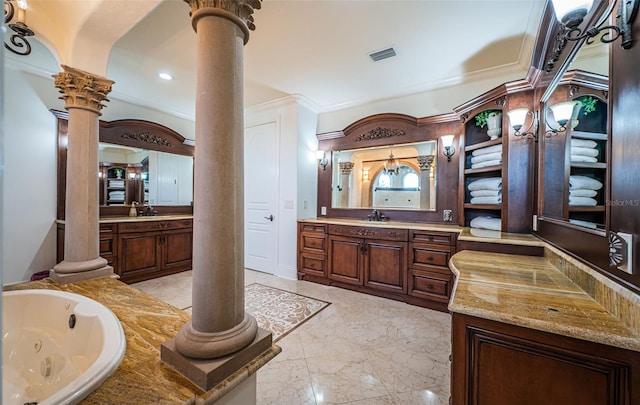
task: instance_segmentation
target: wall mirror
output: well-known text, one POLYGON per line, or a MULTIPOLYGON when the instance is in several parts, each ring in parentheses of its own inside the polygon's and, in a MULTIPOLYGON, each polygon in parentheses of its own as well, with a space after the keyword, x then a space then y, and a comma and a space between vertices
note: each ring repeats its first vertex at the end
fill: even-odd
POLYGON ((436 169, 437 141, 421 142, 344 150, 336 150, 332 152, 332 208, 342 209, 353 208, 432 211, 436 211, 436 169))
POLYGON ((99 171, 99 202, 101 206, 129 205, 133 203, 156 206, 168 205, 175 206, 191 205, 193 198, 193 157, 145 149, 101 142, 98 149, 99 171))
POLYGON ((589 45, 583 44, 573 58, 557 84, 547 90, 542 100, 541 115, 544 134, 541 138, 542 148, 541 177, 541 213, 543 217, 569 223, 574 226, 603 231, 606 227, 606 212, 608 189, 608 143, 610 138, 608 134, 608 100, 609 46, 598 41, 589 45), (559 109, 563 106, 567 109, 565 118, 559 109))

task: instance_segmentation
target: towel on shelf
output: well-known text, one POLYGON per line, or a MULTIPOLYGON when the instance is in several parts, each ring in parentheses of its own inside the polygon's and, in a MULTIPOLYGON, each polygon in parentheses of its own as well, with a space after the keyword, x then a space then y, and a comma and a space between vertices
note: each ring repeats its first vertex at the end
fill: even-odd
POLYGON ((125 182, 122 180, 110 180, 109 183, 109 187, 125 187, 125 182))
POLYGON ((490 230, 501 231, 501 219, 487 216, 479 216, 472 219, 470 223, 470 227, 475 228, 486 229, 490 230))
POLYGON ((502 190, 502 177, 491 177, 489 178, 484 178, 476 180, 470 183, 467 187, 469 191, 482 190, 502 190))
POLYGON ((595 157, 586 156, 582 155, 574 155, 572 154, 570 158, 571 162, 578 162, 595 163, 599 160, 595 157))
POLYGON ((480 163, 485 161, 496 160, 501 160, 502 158, 502 152, 497 152, 493 153, 485 154, 477 156, 472 156, 471 161, 472 164, 476 163, 480 163))
POLYGON ((478 156, 480 155, 493 153, 502 151, 502 145, 500 144, 501 145, 496 145, 479 149, 475 150, 472 152, 472 156, 478 156))
POLYGON ((597 205, 597 201, 593 198, 587 197, 582 197, 570 196, 569 199, 569 205, 574 206, 595 206, 597 205))
POLYGON ((597 144, 594 140, 578 139, 572 138, 571 141, 571 147, 593 148, 594 148, 598 145, 597 144))
POLYGON ((570 190, 575 189, 585 189, 598 190, 602 188, 603 184, 599 181, 590 177, 577 175, 571 175, 569 181, 570 190))
POLYGON ((481 197, 475 197, 471 198, 470 203, 473 204, 500 204, 502 200, 500 196, 485 196, 481 197))
POLYGON ((569 192, 569 196, 572 197, 594 197, 598 194, 596 190, 588 189, 571 189, 569 192))
POLYGON ((501 159, 499 160, 494 160, 486 161, 478 163, 475 163, 471 165, 471 169, 475 169, 493 166, 499 165, 503 164, 501 159))
POLYGON ((479 228, 470 228, 470 232, 472 236, 487 238, 501 238, 501 232, 498 230, 491 230, 479 228))
POLYGON ((597 149, 580 147, 576 147, 572 146, 571 149, 571 155, 587 156, 592 157, 597 157, 599 153, 597 149))
POLYGON ((590 228, 595 229, 599 226, 597 224, 592 222, 574 219, 569 219, 569 222, 574 224, 590 228))
POLYGON ((475 190, 470 192, 471 197, 492 197, 501 196, 502 192, 501 190, 486 190, 482 189, 484 190, 475 190))

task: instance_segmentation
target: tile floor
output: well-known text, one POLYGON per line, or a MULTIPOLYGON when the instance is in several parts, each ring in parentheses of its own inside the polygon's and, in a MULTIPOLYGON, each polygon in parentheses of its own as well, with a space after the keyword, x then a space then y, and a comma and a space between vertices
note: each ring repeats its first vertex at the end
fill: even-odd
MULTIPOLYGON (((260 370, 257 376, 257 402, 261 405, 318 405, 333 404, 376 405, 400 404, 431 405, 448 404, 449 394, 450 315, 386 299, 303 281, 288 280, 249 270, 245 271, 245 284, 259 283, 330 302, 329 306, 277 342, 283 349, 282 353, 260 370)), ((179 308, 188 310, 191 305, 191 271, 132 285, 179 308)))

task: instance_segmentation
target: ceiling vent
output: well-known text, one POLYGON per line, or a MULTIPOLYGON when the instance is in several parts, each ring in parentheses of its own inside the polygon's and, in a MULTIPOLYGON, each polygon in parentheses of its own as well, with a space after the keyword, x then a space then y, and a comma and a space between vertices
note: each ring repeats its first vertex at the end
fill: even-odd
POLYGON ((396 53, 393 47, 390 47, 385 49, 369 53, 369 56, 373 62, 375 62, 396 56, 396 53))

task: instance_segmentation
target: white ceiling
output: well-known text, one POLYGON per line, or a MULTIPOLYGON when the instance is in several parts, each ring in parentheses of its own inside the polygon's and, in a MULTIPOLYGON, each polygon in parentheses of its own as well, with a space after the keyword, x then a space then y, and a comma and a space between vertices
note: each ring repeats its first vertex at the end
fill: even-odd
MULTIPOLYGON (((426 0, 401 1, 397 0, 264 0, 262 8, 254 14, 257 26, 245 48, 245 106, 252 106, 294 94, 305 96, 321 113, 468 82, 519 70, 527 73, 540 16, 546 0, 448 0, 444 1, 426 0), (368 53, 389 47, 396 48, 397 57, 374 63, 368 59, 368 53)), ((116 82, 110 97, 120 99, 192 119, 194 115, 195 71, 195 34, 190 24, 188 4, 181 0, 165 0, 118 41, 109 58, 107 77, 116 82), (168 71, 176 78, 170 83, 157 78, 157 71, 168 71)))

